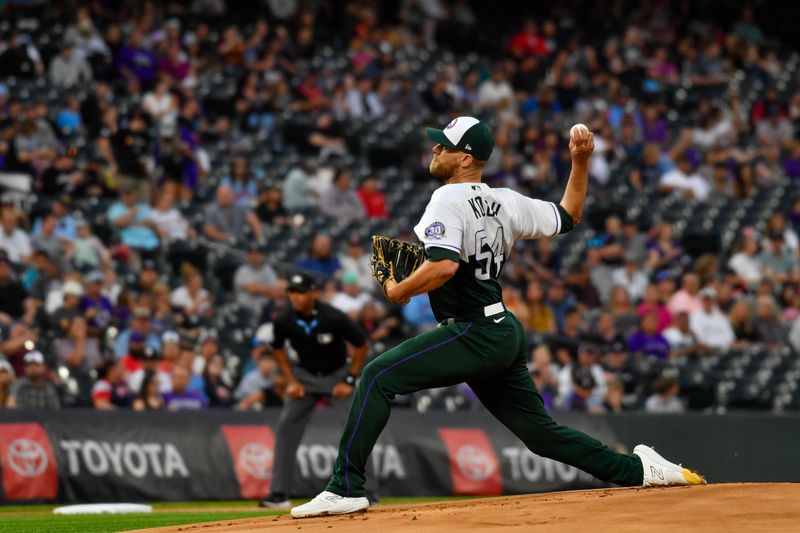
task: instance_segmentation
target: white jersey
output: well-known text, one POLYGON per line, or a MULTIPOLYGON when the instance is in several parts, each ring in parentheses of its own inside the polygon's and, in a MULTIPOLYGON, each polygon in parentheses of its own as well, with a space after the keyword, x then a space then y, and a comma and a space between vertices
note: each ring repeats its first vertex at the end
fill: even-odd
POLYGON ((432 259, 447 258, 460 261, 459 271, 445 285, 430 294, 432 307, 438 319, 458 316, 459 311, 466 311, 501 301, 502 295, 497 280, 516 240, 556 236, 562 229, 562 220, 557 206, 551 202, 528 198, 510 189, 500 188, 494 189, 483 183, 456 183, 442 186, 434 192, 422 218, 413 230, 432 259))

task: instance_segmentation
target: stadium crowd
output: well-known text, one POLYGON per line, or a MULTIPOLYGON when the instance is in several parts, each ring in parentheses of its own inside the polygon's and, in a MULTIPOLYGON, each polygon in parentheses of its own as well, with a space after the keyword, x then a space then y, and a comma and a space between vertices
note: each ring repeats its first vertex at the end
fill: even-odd
MULTIPOLYGON (((716 201, 732 212, 800 179, 800 93, 784 75, 793 59, 787 49, 763 31, 753 9, 726 4, 729 22, 710 24, 685 5, 610 3, 608 13, 570 17, 569 2, 515 17, 511 32, 476 3, 456 0, 235 2, 196 0, 160 2, 6 2, 0 37, 0 349, 0 407, 94 406, 99 409, 248 409, 281 403, 282 381, 269 349, 271 319, 286 304, 286 276, 301 268, 324 279, 323 299, 356 319, 367 332, 374 354, 435 323, 425 295, 400 308, 387 305, 369 274, 367 233, 302 233, 311 219, 386 230, 401 213, 408 221, 422 214, 393 199, 352 125, 415 124, 442 125, 458 114, 479 115, 495 127, 496 148, 483 173, 487 183, 557 202, 569 171, 565 132, 571 123, 584 122, 595 132, 589 206, 580 241, 542 240, 521 244, 502 272, 505 302, 531 334, 531 372, 549 408, 596 412, 644 408, 652 412, 679 412, 687 406, 672 365, 750 346, 800 349, 800 196, 783 201, 709 251, 690 249, 680 235, 701 224, 716 201), (629 198, 692 206, 689 220, 654 219, 646 210, 601 202, 617 190, 629 198), (307 255, 277 260, 278 234, 310 237, 307 255), (277 158, 289 152, 299 155, 278 173, 252 154, 277 158), (661 360, 666 371, 644 377, 639 361, 661 360), (421 73, 411 68, 415 55, 431 55, 433 67, 421 73), (229 335, 233 322, 245 335, 229 335)), ((402 177, 423 192, 430 146, 416 130, 413 143, 391 154, 392 164, 412 169, 402 177)), ((475 403, 466 387, 458 391, 459 407, 475 403)), ((399 399, 424 411, 433 399, 399 399)))

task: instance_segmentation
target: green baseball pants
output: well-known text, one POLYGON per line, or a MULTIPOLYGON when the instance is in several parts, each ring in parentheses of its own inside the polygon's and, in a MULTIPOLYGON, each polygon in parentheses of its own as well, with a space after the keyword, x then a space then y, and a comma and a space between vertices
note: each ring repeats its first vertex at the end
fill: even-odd
POLYGON ((347 497, 364 497, 365 466, 372 449, 389 418, 392 398, 399 394, 407 394, 429 388, 450 386, 466 381, 486 408, 518 437, 532 452, 576 467, 602 480, 625 486, 640 486, 644 480, 641 462, 637 456, 617 453, 590 436, 576 430, 556 424, 545 410, 542 400, 526 368, 525 339, 521 325, 511 312, 489 318, 480 316, 469 321, 459 321, 439 327, 406 341, 376 358, 366 366, 356 390, 340 443, 333 475, 325 490, 347 497))

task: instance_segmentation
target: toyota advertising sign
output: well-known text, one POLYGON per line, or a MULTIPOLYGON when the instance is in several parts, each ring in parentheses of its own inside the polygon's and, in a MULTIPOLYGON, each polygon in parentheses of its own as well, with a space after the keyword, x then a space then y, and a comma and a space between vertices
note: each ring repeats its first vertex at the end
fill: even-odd
MULTIPOLYGON (((0 411, 0 472, 3 501, 57 500, 66 502, 241 499, 261 498, 268 493, 272 477, 277 423, 281 411, 245 412, 105 412, 74 410, 67 421, 57 413, 44 411, 0 411)), ((370 482, 376 482, 379 493, 384 496, 455 494, 496 494, 602 486, 596 479, 571 467, 532 454, 509 431, 484 413, 431 413, 423 415, 398 410, 369 457, 370 482)), ((316 494, 330 478, 338 450, 337 446, 346 412, 340 408, 317 408, 295 456, 292 492, 297 498, 316 494)))

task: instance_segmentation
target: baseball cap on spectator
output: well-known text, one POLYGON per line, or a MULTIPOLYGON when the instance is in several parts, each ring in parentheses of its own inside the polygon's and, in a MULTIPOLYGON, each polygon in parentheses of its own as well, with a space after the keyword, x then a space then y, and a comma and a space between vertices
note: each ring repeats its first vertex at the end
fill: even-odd
POLYGON ((638 223, 635 217, 626 216, 622 218, 622 225, 625 226, 636 226, 638 229, 638 223))
POLYGON ((142 352, 139 359, 146 360, 158 360, 162 358, 160 352, 148 346, 142 352))
POLYGON ((658 282, 671 279, 672 278, 671 274, 667 271, 661 271, 656 274, 655 279, 658 282))
POLYGON ((136 318, 150 318, 151 314, 150 310, 146 307, 140 307, 135 307, 133 311, 133 317, 136 318))
POLYGON ((598 351, 595 345, 587 343, 582 343, 579 347, 579 352, 587 353, 588 354, 595 355, 599 352, 598 351))
POLYGON ((172 330, 166 330, 162 335, 162 344, 172 343, 176 343, 176 344, 180 342, 180 335, 176 332, 172 330))
POLYGON ((5 359, 0 359, 0 372, 4 371, 10 374, 12 377, 16 375, 11 364, 5 359))
POLYGON ((68 280, 70 281, 65 282, 62 289, 63 296, 72 296, 81 297, 83 294, 83 289, 82 285, 78 282, 73 280, 68 280))
POLYGON ((157 266, 155 262, 156 261, 151 260, 147 259, 149 260, 144 260, 142 263, 142 270, 157 270, 157 266))
POLYGON ((211 331, 203 335, 199 338, 198 345, 201 346, 208 342, 213 342, 219 344, 219 339, 215 332, 211 331))
POLYGON ((479 161, 487 161, 491 155, 494 147, 494 138, 490 129, 475 117, 462 116, 453 119, 444 129, 426 128, 427 136, 432 140, 444 146, 470 154, 479 161))
POLYGON ((24 364, 44 364, 44 357, 42 353, 38 350, 34 350, 27 353, 23 358, 24 364))
POLYGON ((61 194, 52 199, 52 204, 56 204, 56 203, 60 204, 65 207, 69 207, 72 201, 72 198, 67 194, 61 194))
POLYGON ((353 235, 349 237, 348 242, 348 246, 359 247, 363 246, 363 243, 361 238, 357 235, 353 235))
POLYGON ((572 371, 572 378, 575 386, 579 387, 583 389, 593 389, 596 384, 595 380, 589 368, 575 367, 572 371))
POLYGON ((104 277, 103 273, 97 270, 95 270, 88 273, 85 279, 87 284, 94 283, 104 283, 104 277))
POLYGON ((295 273, 289 280, 288 290, 296 292, 308 292, 318 288, 316 279, 312 275, 305 273, 295 273))
POLYGON ((345 285, 354 285, 358 283, 358 276, 356 273, 352 272, 346 272, 342 277, 342 284, 345 285))
POLYGON ((179 340, 179 346, 182 351, 193 351, 195 348, 195 342, 192 338, 185 336, 181 336, 179 340))
POLYGON ((609 351, 612 353, 618 353, 627 352, 625 344, 621 341, 617 341, 613 342, 610 346, 609 351))
POLYGON ((716 290, 712 287, 705 287, 699 292, 699 296, 703 299, 716 299, 717 295, 716 290))

